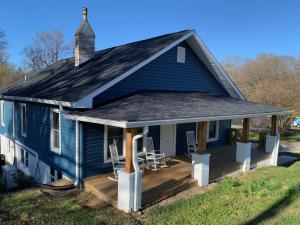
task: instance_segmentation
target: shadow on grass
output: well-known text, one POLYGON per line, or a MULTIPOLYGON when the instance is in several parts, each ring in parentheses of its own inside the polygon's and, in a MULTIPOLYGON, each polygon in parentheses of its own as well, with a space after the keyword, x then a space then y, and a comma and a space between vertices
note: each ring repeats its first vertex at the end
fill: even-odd
POLYGON ((268 209, 263 212, 259 215, 253 219, 243 224, 244 225, 254 225, 259 224, 266 220, 270 219, 276 215, 278 213, 285 208, 295 200, 300 191, 300 185, 297 185, 289 190, 285 196, 286 197, 284 197, 276 203, 274 204, 268 209))

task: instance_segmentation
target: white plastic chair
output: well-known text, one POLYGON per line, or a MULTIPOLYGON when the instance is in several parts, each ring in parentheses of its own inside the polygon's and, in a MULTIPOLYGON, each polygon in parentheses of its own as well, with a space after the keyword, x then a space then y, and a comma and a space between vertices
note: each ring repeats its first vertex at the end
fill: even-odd
POLYGON ((111 156, 111 158, 115 180, 118 180, 118 170, 122 169, 123 167, 124 169, 125 163, 126 162, 121 162, 119 157, 116 143, 114 142, 113 144, 109 145, 110 152, 111 156))
POLYGON ((197 144, 194 131, 188 131, 186 132, 187 148, 188 155, 190 158, 192 153, 196 153, 198 148, 198 144, 197 144))
POLYGON ((151 166, 153 171, 157 171, 162 167, 167 167, 166 162, 166 158, 163 152, 162 155, 159 150, 155 150, 154 148, 153 141, 152 137, 147 137, 146 160, 148 168, 151 169, 151 166))

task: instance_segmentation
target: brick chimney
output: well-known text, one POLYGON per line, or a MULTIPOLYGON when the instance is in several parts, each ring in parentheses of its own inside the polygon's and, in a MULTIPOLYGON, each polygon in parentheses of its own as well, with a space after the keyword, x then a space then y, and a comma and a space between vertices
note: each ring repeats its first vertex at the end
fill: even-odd
POLYGON ((95 35, 88 21, 87 17, 88 11, 86 7, 83 7, 82 12, 82 17, 83 15, 82 21, 80 25, 75 34, 75 66, 78 66, 83 63, 87 61, 93 57, 95 52, 95 35))

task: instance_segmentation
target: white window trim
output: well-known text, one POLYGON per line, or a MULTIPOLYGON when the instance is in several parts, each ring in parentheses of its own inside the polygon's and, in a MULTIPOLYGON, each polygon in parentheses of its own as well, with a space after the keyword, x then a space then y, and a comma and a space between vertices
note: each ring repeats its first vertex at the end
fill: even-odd
POLYGON ((51 151, 56 153, 60 155, 61 155, 61 143, 62 145, 61 137, 61 113, 59 109, 51 109, 50 121, 51 125, 51 151), (59 146, 60 144, 59 148, 54 147, 54 138, 53 121, 53 113, 58 113, 59 115, 59 146))
MULTIPOLYGON (((111 162, 111 159, 108 159, 108 152, 106 151, 110 150, 108 148, 108 142, 107 138, 108 132, 108 125, 104 125, 104 163, 107 163, 111 162)), ((126 155, 126 128, 123 128, 123 155, 118 157, 121 159, 125 159, 126 155)), ((143 136, 143 151, 138 153, 138 156, 144 155, 146 152, 146 143, 147 137, 145 136, 143 136)))
POLYGON ((4 100, 2 100, 0 101, 1 115, 1 124, 4 128, 5 126, 5 106, 4 102, 5 104, 4 100))
POLYGON ((209 126, 210 122, 215 122, 213 121, 208 121, 207 124, 207 133, 206 131, 207 135, 207 139, 206 137, 207 142, 209 142, 218 141, 219 139, 219 122, 217 119, 216 124, 216 137, 212 138, 209 138, 209 126))
POLYGON ((24 120, 23 115, 23 107, 25 107, 25 115, 27 115, 27 107, 25 103, 22 103, 20 104, 21 108, 21 135, 24 137, 28 136, 27 135, 27 118, 25 118, 25 134, 23 131, 23 127, 24 129, 23 124, 24 126, 23 122, 23 118, 24 120))

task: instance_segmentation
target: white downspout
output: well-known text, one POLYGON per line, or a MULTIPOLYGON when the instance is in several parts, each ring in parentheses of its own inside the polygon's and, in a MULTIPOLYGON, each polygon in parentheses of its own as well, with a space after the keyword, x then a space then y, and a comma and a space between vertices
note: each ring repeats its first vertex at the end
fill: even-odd
POLYGON ((137 140, 145 135, 147 135, 149 130, 148 127, 144 127, 143 132, 142 134, 135 135, 133 138, 132 154, 133 158, 133 164, 135 172, 134 189, 134 202, 133 209, 134 207, 134 212, 136 212, 139 210, 138 207, 138 183, 140 172, 139 166, 137 160, 137 140))
POLYGON ((13 140, 15 143, 15 101, 13 101, 12 118, 13 116, 12 121, 13 136, 13 140))
POLYGON ((17 164, 16 159, 16 147, 15 142, 16 138, 15 133, 15 101, 13 101, 12 116, 12 129, 13 135, 12 133, 13 149, 14 147, 13 152, 14 155, 12 156, 14 157, 13 162, 14 165, 17 164))
POLYGON ((76 167, 75 171, 76 177, 75 186, 78 186, 79 184, 79 183, 80 177, 79 179, 80 167, 79 163, 80 157, 80 149, 79 145, 80 147, 79 126, 79 122, 80 121, 76 120, 75 135, 76 135, 75 152, 75 161, 76 167))

